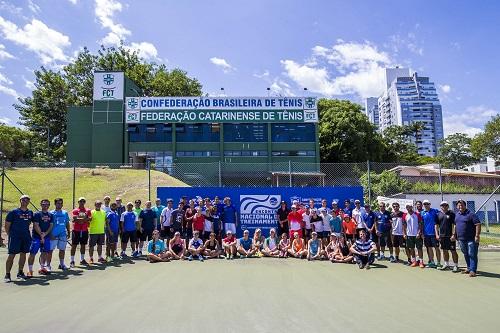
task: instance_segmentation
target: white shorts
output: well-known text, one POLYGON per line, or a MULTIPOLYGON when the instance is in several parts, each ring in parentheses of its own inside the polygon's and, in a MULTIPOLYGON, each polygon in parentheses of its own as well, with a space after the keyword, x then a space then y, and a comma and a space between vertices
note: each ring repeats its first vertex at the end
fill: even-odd
POLYGON ((227 234, 227 231, 230 231, 234 234, 232 235, 236 235, 236 225, 233 223, 225 223, 224 225, 224 229, 227 234))
POLYGON ((65 236, 64 238, 51 240, 50 243, 50 247, 51 251, 55 250, 56 248, 60 250, 66 250, 67 240, 65 236))

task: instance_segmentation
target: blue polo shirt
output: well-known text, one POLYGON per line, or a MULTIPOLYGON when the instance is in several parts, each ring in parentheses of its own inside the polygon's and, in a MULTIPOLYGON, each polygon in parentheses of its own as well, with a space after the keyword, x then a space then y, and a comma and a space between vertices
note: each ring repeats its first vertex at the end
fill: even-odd
POLYGON ((230 204, 232 205, 225 205, 223 210, 222 219, 223 223, 232 223, 232 224, 236 223, 235 218, 236 209, 234 205, 230 204))
POLYGON ((136 226, 135 221, 136 223, 137 218, 136 214, 132 211, 131 212, 127 211, 123 213, 122 214, 120 219, 123 223, 123 228, 125 232, 137 231, 136 230, 136 226))
POLYGON ((144 230, 144 231, 149 232, 153 231, 155 227, 154 219, 155 219, 157 215, 156 214, 152 209, 143 209, 138 217, 142 219, 141 226, 144 230))
POLYGON ((165 207, 166 206, 160 205, 158 206, 156 206, 151 209, 155 212, 158 223, 160 221, 160 217, 162 212, 165 207))
POLYGON ((9 237, 27 238, 31 238, 29 227, 33 220, 33 212, 30 210, 21 210, 20 207, 9 212, 6 217, 6 221, 11 223, 9 233, 9 237))
POLYGON ((68 213, 64 210, 54 210, 51 212, 53 216, 53 224, 54 222, 53 228, 51 232, 52 236, 57 239, 61 239, 65 237, 66 235, 66 227, 70 220, 68 213))
POLYGON ((375 212, 371 211, 368 213, 364 213, 362 216, 362 218, 368 229, 371 229, 375 222, 376 218, 375 212))
POLYGON ((437 224, 439 211, 436 209, 432 208, 428 211, 424 210, 421 213, 422 218, 424 226, 423 231, 424 231, 424 235, 429 236, 435 235, 435 224, 437 224))
POLYGON ((383 233, 388 232, 391 230, 392 226, 391 218, 391 214, 387 211, 382 212, 378 211, 374 213, 376 218, 377 228, 378 231, 383 233))
POLYGON ((481 224, 476 214, 467 209, 462 213, 459 211, 456 212, 455 219, 456 230, 457 238, 462 241, 474 241, 475 237, 475 228, 477 224, 481 224))
POLYGON ((119 229, 119 223, 120 217, 116 211, 109 211, 111 212, 107 213, 106 218, 109 222, 108 223, 110 230, 114 232, 112 233, 117 233, 119 229))
POLYGON ((342 210, 344 214, 349 216, 352 217, 352 210, 349 206, 349 208, 346 207, 342 209, 342 210))
MULTIPOLYGON (((33 221, 34 223, 38 223, 39 227, 42 232, 46 232, 49 228, 51 223, 53 223, 53 215, 49 212, 44 212, 40 211, 33 214, 33 221)), ((34 228, 33 227, 32 233, 32 237, 35 238, 40 239, 40 235, 36 232, 34 228)))

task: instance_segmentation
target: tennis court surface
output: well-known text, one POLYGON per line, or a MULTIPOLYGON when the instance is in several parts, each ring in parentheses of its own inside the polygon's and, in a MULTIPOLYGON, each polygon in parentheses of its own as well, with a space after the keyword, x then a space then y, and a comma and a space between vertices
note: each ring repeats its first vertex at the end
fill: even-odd
MULTIPOLYGON (((57 272, 48 277, 36 277, 28 281, 0 285, 1 332, 138 332, 342 332, 461 332, 498 332, 498 309, 500 305, 500 252, 480 252, 479 270, 482 274, 476 278, 430 269, 411 268, 383 261, 379 267, 361 271, 354 265, 332 264, 328 262, 310 262, 292 259, 271 259, 265 258, 162 263, 151 264, 143 260, 125 260, 121 262, 84 268, 78 267, 68 272, 57 272)), ((6 252, 3 247, 0 252, 3 274, 6 252)))

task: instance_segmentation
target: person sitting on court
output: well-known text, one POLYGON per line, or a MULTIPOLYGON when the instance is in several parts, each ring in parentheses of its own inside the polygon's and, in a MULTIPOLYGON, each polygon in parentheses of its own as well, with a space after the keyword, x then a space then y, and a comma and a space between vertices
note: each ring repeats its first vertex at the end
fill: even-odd
POLYGON ((351 246, 354 242, 356 233, 356 223, 348 214, 344 214, 343 219, 342 228, 343 226, 343 232, 345 235, 347 241, 351 246))
POLYGON ((338 236, 337 248, 333 255, 333 262, 340 263, 351 263, 353 260, 353 256, 350 252, 349 246, 346 242, 345 238, 343 234, 342 234, 338 236))
POLYGON ((324 254, 324 252, 322 248, 321 242, 316 231, 312 233, 312 238, 308 243, 308 247, 307 258, 309 261, 314 260, 319 260, 324 254))
POLYGON ((252 242, 252 246, 255 251, 256 256, 261 257, 263 256, 262 252, 265 240, 265 237, 263 236, 260 228, 257 228, 255 231, 254 236, 252 242))
POLYGON ((307 251, 305 248, 304 240, 303 239, 298 236, 300 236, 298 232, 295 232, 293 235, 294 239, 293 240, 290 248, 288 251, 291 256, 296 258, 300 258, 302 259, 306 257, 307 255, 307 251))
POLYGON ((281 240, 280 240, 278 248, 279 248, 279 257, 282 258, 287 258, 288 256, 288 251, 290 247, 290 241, 289 241, 287 233, 283 233, 281 236, 281 240))
POLYGON ((209 239, 205 242, 204 246, 204 250, 203 254, 208 258, 214 259, 219 258, 220 253, 219 244, 218 240, 216 239, 216 235, 213 231, 209 236, 209 239))
POLYGON ((226 237, 224 238, 222 242, 224 253, 226 257, 226 259, 233 259, 235 256, 237 252, 236 245, 237 247, 237 241, 231 230, 226 231, 226 237))
POLYGON ((240 258, 247 258, 251 257, 256 253, 256 249, 252 247, 252 243, 253 241, 249 236, 249 232, 248 230, 244 230, 243 235, 243 237, 239 239, 239 244, 237 249, 239 254, 240 254, 240 258))
POLYGON ((171 255, 171 259, 180 260, 186 259, 185 258, 185 254, 186 250, 185 246, 185 242, 181 237, 180 232, 175 232, 174 236, 169 242, 169 251, 171 255))
POLYGON ((350 251, 355 257, 360 269, 370 269, 370 265, 374 262, 375 258, 374 251, 376 251, 376 247, 375 243, 371 240, 367 238, 367 233, 365 229, 361 229, 359 232, 359 239, 355 241, 355 243, 351 246, 350 251))
POLYGON ((330 241, 326 247, 325 250, 325 254, 328 260, 334 262, 334 257, 338 247, 338 242, 337 235, 336 233, 332 233, 330 236, 330 241))
POLYGON ((204 259, 203 255, 204 249, 203 242, 201 238, 199 238, 200 233, 198 230, 194 230, 193 234, 193 238, 189 241, 188 250, 190 254, 188 258, 189 262, 190 261, 195 257, 199 259, 200 261, 204 261, 204 259))
POLYGON ((159 230, 154 230, 152 234, 152 239, 148 243, 148 253, 147 258, 150 263, 161 262, 169 262, 170 253, 166 251, 164 242, 159 239, 159 230))
POLYGON ((263 255, 269 257, 278 257, 280 252, 278 248, 279 243, 279 239, 276 236, 276 231, 273 227, 270 231, 270 236, 264 240, 264 247, 262 251, 263 255))

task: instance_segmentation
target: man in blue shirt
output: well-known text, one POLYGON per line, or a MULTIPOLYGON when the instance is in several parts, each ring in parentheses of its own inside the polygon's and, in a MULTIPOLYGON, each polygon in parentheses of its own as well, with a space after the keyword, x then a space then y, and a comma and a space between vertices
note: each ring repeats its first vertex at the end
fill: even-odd
POLYGON ((65 251, 67 243, 70 233, 70 219, 68 214, 66 210, 62 210, 63 204, 63 198, 56 198, 54 201, 55 206, 55 210, 51 212, 53 216, 53 226, 51 234, 51 251, 49 255, 48 263, 50 264, 52 257, 52 252, 57 248, 59 251, 59 264, 58 268, 64 271, 68 269, 64 263, 65 255, 65 251))
POLYGON ((365 211, 362 215, 362 218, 367 229, 368 234, 368 238, 372 240, 375 244, 378 242, 378 238, 375 231, 375 225, 376 217, 375 213, 371 210, 371 206, 368 204, 364 204, 365 211))
POLYGON ((117 204, 113 202, 110 206, 111 211, 107 213, 106 218, 106 261, 110 262, 118 257, 116 252, 118 240, 119 228, 120 220, 120 216, 117 211, 117 204))
POLYGON ((230 231, 235 235, 236 233, 236 228, 238 224, 237 217, 237 211, 234 205, 232 205, 231 200, 228 196, 224 200, 225 205, 223 209, 221 219, 223 223, 225 232, 230 231))
POLYGON ((464 256, 467 265, 467 269, 461 273, 467 274, 468 273, 470 277, 475 277, 477 273, 478 259, 478 251, 480 240, 481 224, 476 214, 473 213, 466 208, 466 202, 463 200, 458 200, 457 205, 458 211, 455 217, 455 229, 456 237, 459 241, 459 245, 464 256))
POLYGON ((385 253, 385 246, 388 246, 390 255, 390 259, 393 258, 393 250, 391 234, 392 226, 392 221, 391 213, 386 210, 384 202, 379 202, 379 211, 374 212, 376 217, 375 224, 375 233, 377 237, 378 242, 375 242, 376 244, 378 255, 378 260, 381 260, 385 258, 384 251, 385 253))
POLYGON ((126 257, 125 251, 129 240, 131 244, 132 254, 133 257, 137 257, 138 253, 136 248, 137 236, 136 227, 136 223, 138 219, 137 215, 134 213, 133 209, 134 205, 129 201, 126 206, 126 212, 122 213, 120 219, 121 241, 121 246, 122 250, 121 255, 122 257, 126 257))
POLYGON ((145 209, 143 209, 139 215, 140 228, 140 232, 138 233, 139 237, 139 255, 142 255, 142 251, 145 241, 149 241, 152 240, 152 235, 153 231, 157 226, 157 217, 156 213, 152 210, 151 205, 152 205, 150 201, 146 201, 145 205, 145 209))
POLYGON ((17 277, 18 280, 25 281, 26 277, 23 271, 26 260, 26 253, 29 253, 31 242, 30 225, 33 221, 33 212, 27 208, 31 198, 27 195, 22 195, 20 198, 20 207, 9 212, 6 217, 5 224, 5 230, 8 237, 8 257, 6 261, 6 274, 4 278, 5 283, 11 282, 11 276, 10 272, 16 255, 19 254, 19 267, 17 277))
POLYGON ((155 202, 155 207, 152 208, 156 215, 156 219, 157 223, 156 229, 159 230, 161 229, 160 218, 162 212, 165 207, 165 206, 161 204, 161 199, 159 198, 157 198, 155 202))
POLYGON ((352 217, 352 211, 351 204, 350 200, 346 199, 344 202, 345 207, 343 209, 343 214, 345 215, 349 215, 347 216, 352 217))
POLYGON ((439 212, 437 209, 431 208, 431 204, 429 200, 424 200, 423 203, 424 208, 421 213, 422 218, 423 222, 424 240, 424 244, 426 248, 429 260, 427 267, 432 268, 441 267, 441 255, 438 242, 439 237, 436 231, 435 226, 438 222, 438 218, 439 212), (434 248, 436 253, 437 265, 434 261, 434 248))
POLYGON ((33 219, 32 240, 30 250, 30 254, 28 258, 28 270, 27 277, 33 277, 33 266, 36 254, 40 251, 40 265, 39 274, 45 275, 50 273, 50 266, 47 265, 47 258, 50 251, 50 233, 53 226, 53 215, 49 212, 50 202, 48 199, 42 199, 40 203, 42 210, 35 213, 34 212, 33 219))
POLYGON ((243 237, 239 239, 239 245, 237 249, 238 253, 240 254, 240 258, 246 258, 250 257, 254 255, 256 251, 256 249, 252 247, 252 240, 249 236, 249 232, 248 230, 244 230, 243 235, 243 237))

